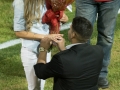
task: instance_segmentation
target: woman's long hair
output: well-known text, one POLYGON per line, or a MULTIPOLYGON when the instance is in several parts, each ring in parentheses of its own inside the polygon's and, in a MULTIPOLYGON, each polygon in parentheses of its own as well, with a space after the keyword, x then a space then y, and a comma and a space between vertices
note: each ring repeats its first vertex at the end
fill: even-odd
POLYGON ((42 5, 43 7, 44 1, 45 0, 24 0, 24 17, 26 21, 26 30, 28 30, 29 32, 31 25, 32 27, 32 21, 35 20, 39 22, 40 18, 40 6, 42 5))

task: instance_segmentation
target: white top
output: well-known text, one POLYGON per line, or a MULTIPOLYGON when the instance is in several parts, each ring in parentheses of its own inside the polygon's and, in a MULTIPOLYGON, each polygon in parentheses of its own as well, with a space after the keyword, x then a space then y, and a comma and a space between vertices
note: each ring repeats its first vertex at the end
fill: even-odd
MULTIPOLYGON (((14 31, 21 31, 26 29, 24 15, 24 4, 23 0, 14 0, 13 4, 14 10, 14 31)), ((33 32, 39 34, 45 34, 43 35, 49 34, 49 26, 46 24, 42 24, 41 21, 41 19, 39 23, 34 21, 33 22, 32 21, 33 25, 31 28, 31 32, 33 32)), ((39 44, 40 44, 40 42, 36 40, 31 40, 23 39, 22 37, 22 46, 25 47, 34 52, 37 53, 37 49, 39 44)), ((47 10, 45 4, 43 8, 42 6, 40 7, 41 17, 42 17, 46 11, 47 10)))

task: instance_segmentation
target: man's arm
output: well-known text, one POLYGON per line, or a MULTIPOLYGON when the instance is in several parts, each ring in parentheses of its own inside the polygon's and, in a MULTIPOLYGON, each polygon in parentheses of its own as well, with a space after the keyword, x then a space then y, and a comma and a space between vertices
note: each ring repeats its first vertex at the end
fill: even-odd
POLYGON ((41 39, 41 41, 39 49, 39 54, 38 58, 37 63, 42 63, 46 64, 46 57, 49 47, 50 49, 51 43, 50 44, 51 40, 52 39, 50 39, 46 37, 46 38, 41 39))
POLYGON ((39 51, 40 51, 37 63, 38 64, 34 65, 34 68, 36 76, 41 79, 45 79, 50 77, 59 76, 62 74, 63 70, 61 69, 63 69, 61 61, 59 57, 60 56, 54 56, 50 62, 48 63, 46 63, 46 60, 47 50, 50 48, 51 44, 50 42, 52 41, 48 38, 43 38, 41 41, 40 47, 39 51))
POLYGON ((43 63, 38 63, 35 65, 34 66, 35 73, 38 78, 42 79, 46 79, 52 77, 62 77, 63 75, 63 67, 60 57, 57 55, 53 56, 53 57, 50 62, 45 64, 43 63))
POLYGON ((37 64, 38 63, 42 63, 46 64, 46 59, 47 51, 43 51, 39 53, 41 54, 38 56, 37 64))

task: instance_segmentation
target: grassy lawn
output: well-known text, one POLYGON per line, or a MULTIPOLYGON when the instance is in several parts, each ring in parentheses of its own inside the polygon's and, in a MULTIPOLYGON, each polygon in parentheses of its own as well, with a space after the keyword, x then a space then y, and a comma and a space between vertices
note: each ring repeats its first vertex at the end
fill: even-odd
POLYGON ((13 12, 12 3, 10 3, 14 0, 0 0, 0 43, 2 43, 9 40, 16 38, 13 31, 13 12))
MULTIPOLYGON (((27 90, 27 84, 24 72, 20 58, 20 52, 21 44, 19 44, 5 49, 1 49, 0 52, 0 90, 27 90)), ((119 71, 120 65, 120 34, 120 15, 118 15, 116 27, 115 31, 114 42, 111 55, 111 61, 109 67, 109 72, 108 77, 110 84, 110 88, 104 90, 120 90, 120 69, 119 71)), ((0 44, 10 40, 12 39, 16 39, 16 36, 14 35, 13 26, 13 14, 12 1, 14 0, 0 0, 0 44)), ((46 80, 45 90, 52 90, 52 86, 53 80, 52 78, 46 80)), ((96 30, 96 24, 94 27, 94 31, 91 40, 92 44, 95 44, 96 42, 97 33, 96 30)), ((71 21, 74 16, 74 12, 72 13, 68 11, 66 11, 66 13, 69 17, 69 21, 71 21)), ((69 44, 67 37, 67 30, 60 32, 63 33, 66 40, 66 44, 69 44)), ((52 51, 52 55, 56 53, 57 51, 55 47, 52 51)), ((73 12, 74 10, 76 8, 73 8, 73 12)), ((101 88, 100 90, 102 90, 101 88)))

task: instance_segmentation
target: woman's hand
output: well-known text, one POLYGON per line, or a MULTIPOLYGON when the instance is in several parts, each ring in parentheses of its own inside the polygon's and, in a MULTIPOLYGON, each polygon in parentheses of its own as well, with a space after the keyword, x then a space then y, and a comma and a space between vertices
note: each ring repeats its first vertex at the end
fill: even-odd
POLYGON ((47 37, 52 40, 55 38, 58 38, 63 37, 63 34, 51 34, 44 36, 47 37))
POLYGON ((57 44, 58 43, 54 42, 55 37, 57 39, 63 37, 63 34, 51 34, 47 35, 43 38, 42 38, 40 42, 41 42, 40 45, 41 46, 48 50, 49 52, 52 48, 52 45, 57 46, 57 44))
POLYGON ((68 21, 68 16, 64 13, 63 12, 63 16, 60 20, 60 22, 65 23, 68 21))

